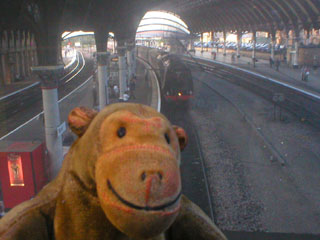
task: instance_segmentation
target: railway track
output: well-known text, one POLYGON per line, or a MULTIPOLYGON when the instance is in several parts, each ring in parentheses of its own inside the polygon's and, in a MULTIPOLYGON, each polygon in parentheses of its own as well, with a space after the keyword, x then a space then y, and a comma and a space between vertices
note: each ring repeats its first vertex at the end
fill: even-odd
MULTIPOLYGON (((18 129, 23 126, 35 117, 41 115, 42 111, 42 95, 40 87, 40 82, 35 82, 34 84, 13 94, 8 96, 4 99, 0 99, 0 140, 5 138, 18 129)), ((92 71, 93 65, 92 61, 86 62, 84 58, 82 53, 78 53, 77 59, 66 75, 60 79, 59 83, 58 94, 59 101, 60 101, 70 94, 70 93, 85 81, 88 77, 92 75, 92 71)))
MULTIPOLYGON (((184 109, 171 109, 171 111, 163 111, 169 120, 175 124, 182 126, 187 131, 190 138, 190 142, 187 149, 182 153, 182 163, 181 168, 183 183, 183 193, 202 208, 215 222, 219 221, 219 210, 223 209, 224 204, 221 205, 221 197, 228 196, 228 191, 220 196, 214 195, 215 189, 222 189, 218 187, 212 190, 212 181, 209 174, 212 174, 212 166, 207 162, 202 153, 207 154, 208 147, 206 142, 201 142, 198 135, 197 126, 201 131, 201 125, 195 120, 194 124, 191 117, 195 113, 184 109)), ((193 68, 200 68, 200 72, 206 72, 218 78, 239 86, 250 91, 257 95, 261 96, 267 100, 273 102, 275 94, 283 94, 284 98, 281 106, 300 118, 300 120, 307 121, 313 125, 320 126, 320 98, 315 94, 291 86, 269 78, 230 67, 205 61, 199 60, 199 63, 186 59, 193 68)), ((238 119, 243 119, 249 124, 248 129, 252 129, 263 140, 265 153, 267 160, 271 152, 280 162, 282 166, 286 163, 284 158, 273 144, 272 141, 268 141, 246 112, 239 108, 237 104, 217 90, 212 87, 208 78, 207 82, 199 80, 199 84, 203 85, 202 89, 208 90, 208 94, 212 91, 226 102, 235 108, 234 114, 240 114, 238 119)), ((261 210, 254 192, 244 191, 243 196, 246 201, 239 203, 237 199, 235 202, 241 204, 237 206, 240 210, 235 213, 234 205, 231 200, 230 211, 234 210, 228 220, 246 219, 243 224, 250 224, 246 227, 252 227, 260 229, 259 217, 255 218, 254 216, 258 216, 261 210), (251 213, 252 218, 248 219, 251 213)), ((306 234, 258 232, 248 232, 235 229, 230 231, 224 231, 227 236, 231 239, 317 239, 318 235, 306 234)), ((242 178, 239 178, 239 190, 246 190, 242 184, 242 178)), ((234 166, 234 173, 241 173, 236 163, 234 166)), ((150 61, 151 54, 149 53, 144 56, 150 61)), ((227 182, 221 181, 222 186, 227 182)), ((217 174, 216 178, 223 177, 217 174)), ((222 165, 226 163, 223 160, 222 165)))
MULTIPOLYGON (((215 75, 210 71, 207 72, 210 74, 201 75, 202 70, 196 80, 201 88, 199 89, 205 89, 209 92, 214 92, 214 94, 218 96, 229 104, 233 108, 242 116, 238 119, 245 119, 248 124, 251 125, 249 129, 251 129, 260 136, 257 136, 262 138, 263 142, 272 153, 281 163, 286 163, 285 158, 277 148, 272 141, 269 141, 263 134, 250 118, 246 112, 242 110, 238 105, 214 87, 210 82, 210 75, 213 76, 215 75), (277 154, 274 153, 277 152, 277 154)), ((307 234, 293 233, 269 233, 263 231, 259 232, 252 233, 243 231, 235 231, 224 231, 228 238, 233 239, 317 239, 318 235, 307 234)), ((297 188, 295 192, 303 197, 303 192, 297 188)), ((219 203, 218 203, 216 207, 219 209, 219 203)), ((212 206, 215 206, 215 202, 214 201, 212 206)), ((203 151, 206 151, 205 147, 203 151)), ((289 169, 292 165, 290 166, 288 165, 289 169)), ((238 211, 234 210, 237 212, 242 212, 238 211)), ((219 210, 216 211, 219 213, 219 210)), ((254 135, 250 135, 251 137, 254 135)), ((221 211, 221 205, 220 208, 221 211)))
POLYGON ((197 130, 187 109, 176 108, 173 106, 169 106, 165 104, 161 106, 161 111, 172 123, 180 126, 184 128, 188 134, 189 142, 187 147, 181 154, 181 159, 182 189, 183 193, 194 202, 214 221, 215 214, 212 196, 209 186, 207 170, 206 164, 204 158, 202 151, 201 143, 198 135, 197 130))
POLYGON ((188 58, 184 58, 187 64, 194 68, 199 68, 203 71, 213 74, 218 78, 223 79, 247 89, 259 95, 272 102, 276 101, 274 96, 279 95, 283 96, 282 102, 277 102, 278 106, 283 107, 298 117, 301 121, 305 121, 309 122, 316 127, 320 129, 320 96, 314 94, 291 86, 287 84, 262 76, 255 75, 236 69, 232 67, 228 67, 218 63, 209 62, 204 60, 197 60, 199 64, 188 58))
MULTIPOLYGON (((31 106, 42 99, 42 96, 40 86, 40 81, 33 83, 29 86, 0 98, 0 122, 1 122, 14 116, 14 115, 31 106)), ((59 87, 63 86, 80 72, 84 65, 84 59, 82 53, 78 52, 75 61, 71 64, 66 67, 64 76, 59 80, 59 87)))

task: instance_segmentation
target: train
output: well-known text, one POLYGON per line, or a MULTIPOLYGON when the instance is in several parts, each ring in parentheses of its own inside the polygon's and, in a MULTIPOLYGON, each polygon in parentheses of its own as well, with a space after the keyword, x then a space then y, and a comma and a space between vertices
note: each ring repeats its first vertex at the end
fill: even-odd
POLYGON ((194 98, 194 93, 192 77, 191 70, 184 64, 179 56, 174 54, 162 53, 158 55, 160 63, 161 71, 162 73, 160 77, 160 86, 163 100, 167 103, 172 103, 188 105, 190 99, 194 98))
POLYGON ((188 106, 189 102, 194 96, 194 91, 191 70, 186 66, 182 60, 179 55, 174 54, 163 51, 158 49, 139 46, 138 49, 138 56, 148 62, 151 66, 155 72, 158 78, 161 92, 162 102, 164 104, 168 103, 169 104, 173 103, 177 105, 181 105, 188 106))

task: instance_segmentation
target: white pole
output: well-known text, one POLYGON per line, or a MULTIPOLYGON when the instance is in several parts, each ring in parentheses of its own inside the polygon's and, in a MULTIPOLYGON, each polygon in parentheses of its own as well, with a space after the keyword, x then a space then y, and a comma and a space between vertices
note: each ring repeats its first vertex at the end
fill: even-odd
POLYGON ((43 104, 45 124, 46 146, 48 151, 49 159, 49 178, 52 179, 56 176, 58 172, 61 167, 63 159, 62 136, 58 134, 58 128, 60 125, 60 115, 58 101, 58 93, 57 89, 58 85, 58 81, 62 74, 64 68, 62 64, 58 66, 45 66, 33 67, 31 68, 34 73, 38 74, 41 80, 42 95, 43 99, 43 104))
POLYGON ((107 69, 109 57, 110 54, 107 52, 97 52, 98 73, 99 93, 99 107, 100 111, 107 105, 105 104, 109 104, 108 84, 108 71, 107 69))
POLYGON ((132 71, 132 67, 133 63, 132 58, 132 51, 131 53, 132 49, 131 46, 127 45, 127 49, 126 52, 128 67, 127 65, 128 69, 128 77, 129 81, 131 79, 133 74, 132 71))
POLYGON ((253 42, 253 47, 252 54, 252 58, 255 59, 256 57, 256 39, 254 39, 253 42))
POLYGON ((293 68, 298 68, 299 65, 298 62, 299 46, 299 38, 295 38, 294 44, 295 48, 295 53, 293 55, 293 68))
POLYGON ((241 34, 239 33, 237 33, 237 51, 236 49, 237 58, 240 58, 240 54, 241 42, 241 34))
POLYGON ((125 55, 126 47, 122 46, 120 48, 120 46, 116 49, 118 50, 119 60, 118 58, 119 64, 119 90, 120 94, 119 98, 120 100, 124 100, 124 94, 127 90, 127 86, 126 81, 127 81, 126 76, 126 70, 127 70, 126 66, 125 55))
POLYGON ((271 57, 274 61, 275 57, 275 42, 272 38, 271 43, 271 57))
POLYGON ((132 58, 133 62, 132 67, 132 72, 135 76, 136 74, 136 47, 134 47, 131 52, 132 54, 132 58))
POLYGON ((227 36, 226 32, 223 32, 224 41, 224 45, 223 56, 226 56, 226 40, 227 36))

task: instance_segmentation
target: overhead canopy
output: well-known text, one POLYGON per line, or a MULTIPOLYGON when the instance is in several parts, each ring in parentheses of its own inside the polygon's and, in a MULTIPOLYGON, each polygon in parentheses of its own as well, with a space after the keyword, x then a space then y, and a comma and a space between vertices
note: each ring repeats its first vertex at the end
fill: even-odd
POLYGON ((320 27, 320 0, 196 0, 173 0, 156 7, 158 8, 172 11, 178 14, 186 23, 191 31, 196 32, 231 30, 260 30, 267 31, 287 29, 303 28, 307 29, 320 27))
POLYGON ((61 32, 81 30, 88 31, 93 31, 98 28, 117 33, 118 32, 133 34, 137 28, 144 14, 149 10, 163 10, 175 13, 186 23, 190 31, 194 33, 207 31, 236 30, 248 30, 269 31, 287 29, 299 29, 303 28, 307 29, 320 27, 320 0, 134 0, 44 0, 0 0, 0 30, 17 29, 29 29, 35 32, 40 31, 44 31, 46 24, 52 28, 58 25, 61 32))

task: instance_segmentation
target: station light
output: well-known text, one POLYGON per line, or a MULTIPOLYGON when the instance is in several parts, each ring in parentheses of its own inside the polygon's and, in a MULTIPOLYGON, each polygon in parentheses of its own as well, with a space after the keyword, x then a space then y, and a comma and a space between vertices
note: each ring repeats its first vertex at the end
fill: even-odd
POLYGON ((10 186, 24 186, 24 180, 22 166, 21 156, 18 154, 10 153, 12 154, 8 154, 8 162, 7 160, 10 183, 10 186))

